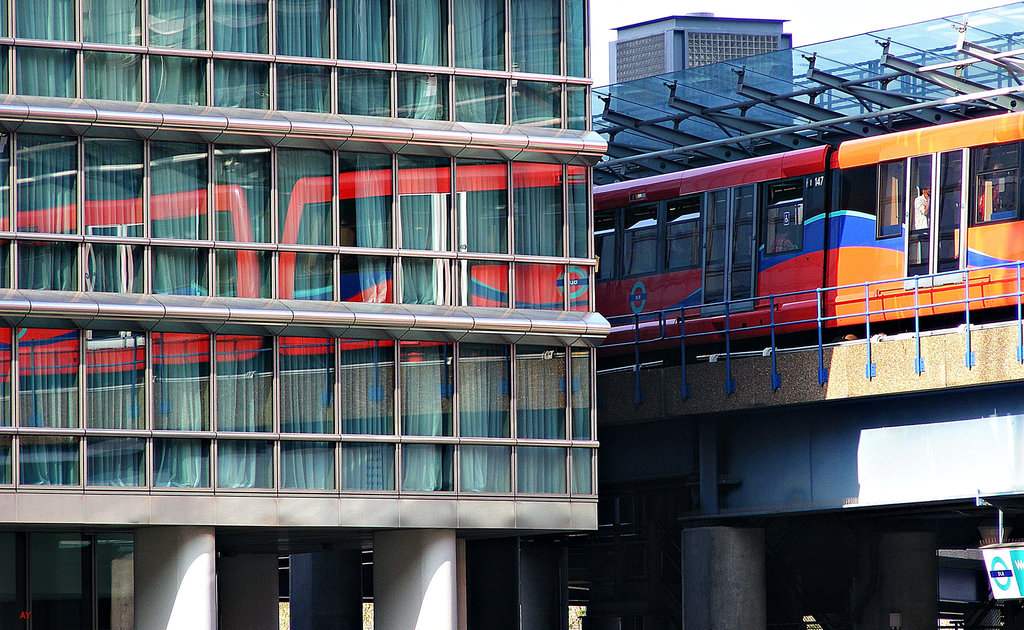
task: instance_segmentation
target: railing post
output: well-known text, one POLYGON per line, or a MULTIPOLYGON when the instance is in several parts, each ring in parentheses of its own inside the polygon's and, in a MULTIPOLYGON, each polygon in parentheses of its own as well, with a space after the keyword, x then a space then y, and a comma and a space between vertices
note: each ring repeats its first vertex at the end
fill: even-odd
POLYGON ((725 332, 726 364, 726 377, 725 386, 726 394, 729 395, 735 392, 735 382, 732 376, 731 369, 730 331, 730 300, 725 301, 725 332))
POLYGON ((775 297, 773 293, 769 298, 770 317, 771 369, 770 383, 772 390, 778 390, 781 386, 781 375, 778 371, 777 364, 777 355, 775 321, 775 297))
POLYGON ((970 369, 976 364, 976 359, 975 354, 972 350, 970 316, 970 301, 969 286, 970 282, 969 273, 965 273, 964 292, 965 316, 965 366, 970 369))
POLYGON ((680 334, 681 384, 680 393, 682 401, 688 399, 690 394, 689 387, 686 378, 685 324, 685 307, 680 307, 680 334))
POLYGON ((823 297, 824 293, 822 288, 816 289, 817 299, 817 306, 818 350, 818 375, 819 385, 824 385, 828 380, 828 370, 824 367, 823 346, 823 297))
POLYGON ((925 370, 925 364, 922 356, 921 347, 921 336, 919 310, 919 277, 915 275, 914 298, 914 312, 915 334, 916 349, 915 370, 918 375, 922 374, 925 370))
POLYGON ((1022 262, 1018 261, 1016 267, 1017 317, 1018 331, 1018 344, 1016 350, 1016 355, 1018 363, 1024 363, 1024 318, 1022 318, 1022 301, 1021 272, 1022 262))
POLYGON ((876 365, 872 360, 872 346, 870 328, 870 301, 869 284, 865 283, 864 287, 865 303, 864 313, 865 323, 866 353, 865 377, 869 380, 874 378, 877 372, 876 365))
POLYGON ((640 361, 639 338, 639 323, 640 313, 634 313, 634 366, 635 388, 634 397, 635 405, 639 406, 643 401, 643 395, 640 382, 640 361))

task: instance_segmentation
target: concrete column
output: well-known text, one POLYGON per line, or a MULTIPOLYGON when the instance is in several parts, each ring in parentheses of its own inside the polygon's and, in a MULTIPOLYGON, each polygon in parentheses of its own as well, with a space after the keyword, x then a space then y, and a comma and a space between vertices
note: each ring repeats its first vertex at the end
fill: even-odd
POLYGON ((935 534, 928 532, 888 532, 871 534, 861 543, 858 555, 859 563, 854 583, 853 612, 856 630, 896 627, 900 630, 914 630, 920 628, 935 628, 937 621, 937 593, 938 575, 935 534), (892 627, 891 621, 901 624, 892 627))
POLYGON ((385 630, 455 630, 457 626, 457 567, 456 539, 454 530, 399 530, 375 533, 374 538, 374 628, 385 630))
POLYGON ((151 630, 215 630, 217 626, 215 543, 214 528, 182 526, 142 528, 137 530, 135 536, 136 627, 151 630))
POLYGON ((280 626, 279 619, 279 596, 280 592, 278 556, 270 554, 248 554, 236 556, 222 556, 218 561, 218 601, 220 630, 278 630, 280 626))
POLYGON ((290 582, 289 589, 291 630, 362 630, 362 599, 361 550, 353 549, 328 551, 304 554, 292 554, 290 561, 290 582))
POLYGON ((767 626, 764 530, 721 527, 684 529, 682 536, 683 587, 682 592, 684 630, 695 630, 711 628, 717 630, 765 630, 767 626))

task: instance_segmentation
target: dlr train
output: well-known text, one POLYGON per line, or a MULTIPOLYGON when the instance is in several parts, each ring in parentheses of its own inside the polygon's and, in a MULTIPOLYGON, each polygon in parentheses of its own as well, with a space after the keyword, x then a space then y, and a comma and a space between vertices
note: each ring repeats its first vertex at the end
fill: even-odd
POLYGON ((682 322, 687 339, 711 341, 725 337, 750 337, 820 328, 837 330, 871 323, 1016 305, 1020 294, 1018 261, 1024 260, 1024 224, 1020 183, 1024 145, 1024 111, 845 141, 837 147, 816 147, 595 187, 595 243, 599 262, 596 291, 597 309, 613 323, 610 347, 680 335, 682 322))

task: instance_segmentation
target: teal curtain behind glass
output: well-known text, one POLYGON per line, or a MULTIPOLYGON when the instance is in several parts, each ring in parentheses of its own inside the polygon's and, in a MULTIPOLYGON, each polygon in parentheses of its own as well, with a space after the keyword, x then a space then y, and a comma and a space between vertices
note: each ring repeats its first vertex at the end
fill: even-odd
POLYGON ((508 200, 507 196, 508 178, 505 163, 462 160, 458 160, 456 166, 457 208, 461 237, 459 251, 498 253, 507 253, 508 215, 508 200))
POLYGON ((392 342, 370 341, 351 342, 343 341, 341 355, 341 401, 340 412, 342 419, 341 432, 349 434, 370 434, 374 435, 393 434, 394 368, 393 346, 392 342))
POLYGON ((394 464, 395 448, 393 444, 362 443, 342 443, 342 464, 343 490, 350 490, 387 491, 394 490, 395 478, 394 464))
POLYGON ((273 442, 259 440, 218 440, 217 445, 217 486, 223 488, 273 488, 273 442))
POLYGON ((389 61, 388 46, 390 0, 338 0, 338 59, 384 62, 389 61))
POLYGON ((279 64, 277 66, 277 109, 282 110, 329 113, 330 109, 329 93, 330 89, 330 69, 320 66, 289 64, 279 64))
POLYGON ((397 63, 440 66, 447 65, 447 0, 403 0, 396 3, 396 17, 397 63))
POLYGON ((191 49, 201 49, 205 47, 205 8, 206 0, 149 0, 149 29, 151 46, 191 49))
MULTIPOLYGON (((510 437, 510 391, 511 363, 508 346, 476 344, 461 344, 459 363, 460 436, 469 437, 510 437)), ((486 492, 509 492, 511 449, 507 447, 465 445, 461 447, 460 488, 465 491, 486 492)))
MULTIPOLYGON (((342 226, 341 244, 362 247, 390 247, 392 242, 391 197, 392 193, 390 156, 370 154, 340 154, 338 175, 339 202, 342 226), (354 244, 351 236, 354 231, 354 244)), ((361 293, 357 301, 382 303, 391 302, 390 289, 391 285, 390 268, 386 258, 361 255, 358 259, 358 271, 361 293)))
POLYGON ((569 183, 568 189, 569 201, 569 231, 570 257, 586 258, 588 254, 589 231, 588 226, 588 208, 587 203, 589 190, 587 169, 583 167, 569 166, 567 170, 569 183))
POLYGON ((144 463, 145 440, 132 438, 100 438, 90 437, 87 443, 87 457, 88 473, 87 484, 91 486, 102 486, 123 487, 140 486, 145 484, 144 463))
POLYGON ((67 41, 74 41, 74 13, 75 5, 74 0, 20 0, 15 2, 16 36, 24 38, 67 41))
POLYGON ((83 98, 129 101, 141 101, 142 56, 128 53, 111 53, 87 51, 84 55, 85 73, 83 84, 83 98))
POLYGON ((566 57, 567 72, 568 76, 581 77, 586 77, 586 46, 587 36, 586 5, 584 0, 565 0, 566 12, 566 57))
POLYGON ((218 336, 216 340, 217 427, 218 431, 237 431, 248 432, 267 431, 272 430, 273 345, 270 339, 260 337, 218 336))
POLYGON ((517 411, 517 437, 539 439, 566 439, 566 430, 565 354, 563 349, 535 346, 518 346, 516 353, 517 411))
POLYGON ((391 116, 391 73, 387 71, 343 68, 338 68, 338 114, 373 116, 391 116))
POLYGON ((25 436, 20 438, 21 446, 20 452, 21 462, 21 485, 78 485, 80 478, 79 438, 58 436, 35 437, 25 436))
POLYGON ((555 185, 543 185, 550 181, 560 179, 561 167, 556 165, 548 165, 517 163, 513 165, 513 179, 514 221, 516 245, 515 253, 543 256, 563 256, 562 242, 563 226, 561 186, 555 185))
MULTIPOLYGON (((453 356, 451 344, 403 343, 401 347, 400 380, 402 419, 402 433, 406 435, 429 436, 452 436, 452 402, 453 390, 452 369, 449 359, 453 356)), ((450 481, 450 465, 445 447, 432 445, 414 445, 408 444, 403 447, 402 489, 425 491, 446 490, 450 481)))
MULTIPOLYGON (((73 233, 77 231, 77 170, 78 166, 77 143, 74 138, 20 134, 17 139, 18 149, 16 161, 19 174, 17 216, 18 230, 54 233, 73 233)), ((31 289, 72 290, 77 289, 77 247, 69 244, 41 244, 19 243, 19 287, 31 289)))
POLYGON ((454 65, 458 67, 493 70, 505 70, 505 0, 454 0, 453 24, 454 28, 454 65))
POLYGON ((128 45, 141 45, 141 0, 95 0, 91 2, 83 2, 82 21, 84 41, 91 42, 128 45))
MULTIPOLYGON (((447 248, 447 223, 450 182, 449 160, 445 158, 416 158, 399 156, 399 182, 402 249, 440 251, 447 248)), ((445 304, 446 283, 444 261, 420 258, 406 258, 402 260, 403 279, 402 302, 409 304, 445 304)))
POLYGON ((513 103, 512 124, 558 128, 561 124, 561 85, 553 83, 526 81, 518 81, 513 94, 513 103))
POLYGON ((460 450, 460 490, 464 492, 487 492, 504 493, 510 491, 511 467, 512 447, 475 445, 461 445, 460 450))
POLYGON ((329 56, 329 0, 277 0, 277 55, 325 58, 329 56))
POLYGON ((559 0, 512 0, 510 25, 512 37, 512 71, 544 74, 559 74, 560 20, 559 0))
POLYGON ((66 98, 74 98, 76 94, 75 61, 76 53, 69 51, 39 48, 19 47, 16 52, 17 62, 17 94, 66 98))
POLYGON ((266 109, 270 107, 269 92, 269 63, 216 59, 214 63, 214 84, 213 105, 219 107, 231 107, 257 109, 266 109))
POLYGON ((207 336, 170 333, 154 333, 152 357, 153 368, 153 428, 160 430, 204 431, 210 428, 208 405, 209 401, 210 368, 209 359, 209 341, 207 336))
MULTIPOLYGON (((90 138, 84 138, 84 176, 86 233, 90 233, 90 227, 127 226, 142 223, 143 146, 141 141, 90 138), (108 203, 116 200, 123 203, 108 203)), ((97 232, 105 235, 118 236, 144 236, 141 229, 133 228, 126 234, 97 232)))
POLYGON ((332 432, 334 425, 334 348, 332 339, 284 337, 280 341, 279 359, 280 365, 281 431, 287 433, 312 433, 319 434, 332 432))
POLYGON ((335 463, 333 442, 290 442, 286 441, 281 443, 282 466, 281 477, 281 487, 289 489, 333 489, 335 485, 335 463))
POLYGON ((506 102, 506 81, 502 79, 457 76, 455 80, 455 120, 461 122, 485 123, 490 124, 503 124, 507 121, 505 108, 506 102))
POLYGON ((153 485, 159 487, 209 487, 209 441, 194 439, 155 439, 153 443, 154 457, 154 476, 153 485))
POLYGON ((213 50, 249 53, 269 53, 268 20, 268 0, 212 0, 213 30, 213 50))
POLYGON ((397 109, 396 113, 398 117, 428 120, 448 120, 448 99, 450 79, 448 75, 404 72, 398 72, 397 77, 397 109))
POLYGON ((20 400, 20 426, 62 428, 75 428, 79 426, 78 411, 79 331, 21 329, 18 344, 20 400))
POLYGON ((262 147, 240 148, 216 146, 214 154, 216 196, 215 201, 216 210, 215 235, 216 240, 251 242, 270 242, 272 238, 271 223, 270 150, 262 147))
POLYGON ((202 105, 207 104, 206 89, 206 60, 192 58, 161 55, 149 55, 150 71, 150 98, 152 102, 169 104, 202 105))
POLYGON ((562 448, 538 447, 518 447, 517 454, 518 481, 517 488, 519 493, 538 494, 563 494, 567 492, 566 481, 566 449, 562 448))
POLYGON ((574 448, 571 452, 572 478, 572 486, 571 490, 573 494, 593 494, 592 481, 592 455, 594 451, 592 449, 574 448))
MULTIPOLYGON (((154 142, 150 144, 151 178, 151 228, 153 238, 184 239, 208 239, 206 204, 209 165, 205 145, 182 143, 154 142)), ((202 295, 208 294, 208 258, 205 250, 186 248, 154 247, 152 251, 152 268, 153 292, 158 293, 202 295)))
POLYGON ((142 412, 144 405, 146 340, 144 334, 128 332, 102 333, 93 330, 86 344, 87 387, 86 391, 87 419, 89 427, 105 429, 134 429, 143 427, 142 412))

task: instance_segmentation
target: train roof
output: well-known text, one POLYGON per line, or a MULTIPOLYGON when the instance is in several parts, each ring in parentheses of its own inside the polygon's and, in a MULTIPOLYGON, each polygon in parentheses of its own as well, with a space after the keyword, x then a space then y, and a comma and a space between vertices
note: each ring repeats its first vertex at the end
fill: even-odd
POLYGON ((829 147, 820 146, 783 153, 753 158, 650 177, 598 186, 594 188, 595 203, 599 207, 618 207, 637 202, 648 202, 666 200, 693 193, 758 182, 808 175, 824 171, 829 147))

